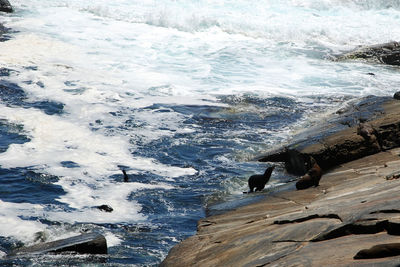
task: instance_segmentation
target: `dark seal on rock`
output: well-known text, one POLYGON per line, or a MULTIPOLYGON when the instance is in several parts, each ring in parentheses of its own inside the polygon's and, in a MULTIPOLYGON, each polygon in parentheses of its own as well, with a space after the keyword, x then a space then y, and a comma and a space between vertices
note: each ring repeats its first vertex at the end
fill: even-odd
POLYGON ((358 252, 354 257, 354 259, 369 259, 380 258, 396 256, 400 255, 400 243, 389 243, 387 244, 382 244, 376 245, 368 249, 364 249, 358 252))
POLYGON ((269 180, 273 170, 274 170, 275 166, 271 166, 273 167, 268 167, 263 175, 254 175, 250 176, 248 180, 248 184, 250 189, 249 193, 253 192, 253 191, 255 187, 255 191, 260 191, 264 188, 266 184, 269 180))
POLYGON ((113 210, 113 208, 108 205, 102 204, 104 205, 97 206, 96 208, 102 211, 108 212, 112 212, 113 210))
POLYGON ((296 188, 299 190, 306 189, 312 186, 318 186, 322 175, 322 170, 313 157, 311 157, 310 160, 311 166, 312 166, 310 170, 303 176, 300 179, 296 184, 296 188))
POLYGON ((0 0, 0 11, 9 13, 13 12, 13 9, 11 5, 8 0, 0 0))

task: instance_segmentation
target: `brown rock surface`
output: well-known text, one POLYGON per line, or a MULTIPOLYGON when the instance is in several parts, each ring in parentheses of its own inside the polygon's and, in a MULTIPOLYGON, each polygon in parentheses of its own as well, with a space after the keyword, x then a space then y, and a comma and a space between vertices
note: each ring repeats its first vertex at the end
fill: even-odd
POLYGON ((261 202, 242 207, 224 214, 210 217, 199 221, 197 234, 184 241, 173 248, 161 266, 266 266, 270 264, 278 266, 340 266, 374 264, 400 263, 400 257, 365 260, 354 260, 353 257, 361 250, 380 243, 395 243, 400 241, 400 207, 400 179, 386 180, 386 175, 400 169, 400 150, 394 149, 344 164, 326 174, 318 187, 300 191, 282 192, 267 197, 261 202))
MULTIPOLYGON (((316 140, 306 145, 299 145, 298 155, 311 155, 329 162, 336 160, 340 163, 333 167, 323 175, 319 186, 299 191, 294 190, 272 193, 260 202, 241 207, 221 215, 212 216, 199 221, 197 234, 185 240, 173 248, 160 266, 380 266, 394 266, 400 263, 400 256, 372 259, 357 260, 353 258, 358 252, 379 244, 400 243, 400 179, 397 179, 396 173, 400 174, 400 149, 392 148, 399 146, 400 102, 385 102, 383 114, 368 121, 376 131, 382 147, 381 151, 369 151, 369 147, 362 147, 367 143, 362 136, 357 135, 357 126, 345 129, 321 140, 316 140), (338 160, 335 155, 346 156, 346 160, 338 160), (347 159, 352 161, 344 163, 347 159)), ((273 155, 279 158, 279 153, 273 155)))

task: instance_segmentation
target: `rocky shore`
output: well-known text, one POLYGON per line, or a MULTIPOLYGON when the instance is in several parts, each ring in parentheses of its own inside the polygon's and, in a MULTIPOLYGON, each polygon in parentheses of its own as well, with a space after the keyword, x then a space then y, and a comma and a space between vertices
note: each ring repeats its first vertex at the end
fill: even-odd
MULTIPOLYGON (((324 172, 318 186, 312 186, 303 190, 296 190, 295 181, 285 190, 268 193, 262 201, 232 210, 224 214, 207 217, 198 222, 197 234, 185 240, 171 249, 161 266, 398 266, 400 262, 400 164, 400 108, 399 93, 393 97, 367 97, 350 103, 318 124, 296 134, 291 142, 255 159, 266 162, 284 162, 287 172, 300 176, 310 171, 310 162, 317 162, 324 172)), ((333 57, 333 61, 362 60, 367 63, 397 65, 400 58, 400 45, 396 42, 358 48, 352 51, 333 57)))
POLYGON ((236 209, 221 215, 212 216, 199 221, 196 235, 185 240, 173 248, 160 266, 392 266, 400 264, 400 206, 400 156, 399 142, 400 132, 400 101, 387 98, 369 97, 358 102, 347 110, 342 110, 336 113, 331 120, 297 135, 294 143, 260 157, 264 161, 284 161, 289 171, 300 174, 306 171, 302 168, 310 155, 316 158, 325 171, 318 187, 311 187, 305 190, 296 190, 294 185, 288 190, 269 194, 260 202, 236 209), (363 125, 371 126, 373 137, 363 134, 362 129, 363 125), (374 245, 381 245, 370 250, 374 245))

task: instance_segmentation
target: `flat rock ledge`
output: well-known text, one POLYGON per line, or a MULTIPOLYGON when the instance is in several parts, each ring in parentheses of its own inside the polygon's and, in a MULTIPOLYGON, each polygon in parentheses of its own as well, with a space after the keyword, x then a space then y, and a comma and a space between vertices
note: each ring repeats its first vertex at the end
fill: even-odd
MULTIPOLYGON (((269 194, 260 202, 241 207, 223 214, 204 218, 198 222, 197 234, 185 240, 171 249, 166 259, 162 262, 161 266, 379 266, 395 266, 400 264, 400 190, 400 153, 397 129, 400 124, 400 101, 384 99, 369 116, 368 122, 376 129, 381 129, 387 143, 378 141, 379 148, 347 158, 347 162, 341 157, 333 157, 334 153, 330 151, 324 162, 330 168, 323 175, 319 186, 298 191, 294 189, 269 194), (391 249, 390 253, 382 249, 391 249), (337 164, 332 163, 336 158, 337 164)), ((358 144, 370 147, 372 142, 357 133, 358 123, 355 119, 354 125, 349 124, 342 129, 336 124, 329 124, 337 130, 314 139, 306 145, 302 142, 298 142, 300 150, 293 150, 300 155, 323 155, 322 151, 326 151, 326 142, 337 143, 343 145, 349 136, 360 139, 358 144)), ((346 154, 358 148, 356 147, 348 148, 346 154)))

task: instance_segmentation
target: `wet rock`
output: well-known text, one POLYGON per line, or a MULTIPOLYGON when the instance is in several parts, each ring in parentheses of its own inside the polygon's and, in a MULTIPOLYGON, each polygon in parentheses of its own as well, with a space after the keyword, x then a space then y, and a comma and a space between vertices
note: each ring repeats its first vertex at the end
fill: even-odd
POLYGON ((380 44, 369 46, 360 47, 354 50, 335 57, 335 60, 339 61, 344 60, 355 60, 360 59, 375 63, 382 63, 390 65, 400 65, 400 42, 390 42, 388 43, 380 44))
POLYGON ((103 235, 95 233, 90 233, 88 234, 84 234, 77 236, 59 240, 51 242, 41 243, 32 246, 20 248, 12 252, 7 256, 12 257, 16 257, 25 255, 36 254, 42 254, 53 253, 57 254, 65 252, 71 252, 79 254, 107 254, 107 243, 105 238, 103 235))
POLYGON ((397 112, 398 105, 397 101, 389 98, 368 97, 340 111, 329 120, 296 135, 291 143, 256 158, 256 160, 264 162, 274 162, 281 161, 285 162, 286 170, 290 173, 298 175, 304 175, 311 168, 307 166, 311 156, 316 160, 321 168, 325 170, 346 162, 400 146, 400 116, 397 112))
POLYGON ((112 212, 113 210, 114 209, 110 206, 105 204, 101 205, 96 207, 96 208, 102 211, 107 212, 112 212))
POLYGON ((13 12, 13 9, 11 5, 8 0, 0 0, 0 11, 9 13, 13 12))
POLYGON ((399 100, 400 100, 400 91, 398 92, 396 92, 393 97, 394 99, 399 100))

